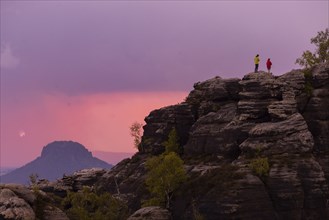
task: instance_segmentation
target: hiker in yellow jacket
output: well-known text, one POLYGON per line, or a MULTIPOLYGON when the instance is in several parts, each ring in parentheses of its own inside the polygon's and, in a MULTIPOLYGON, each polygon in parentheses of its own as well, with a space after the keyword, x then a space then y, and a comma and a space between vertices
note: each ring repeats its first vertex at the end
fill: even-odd
POLYGON ((253 72, 257 73, 258 72, 258 68, 260 60, 259 58, 259 54, 257 54, 254 59, 255 67, 255 71, 253 72))

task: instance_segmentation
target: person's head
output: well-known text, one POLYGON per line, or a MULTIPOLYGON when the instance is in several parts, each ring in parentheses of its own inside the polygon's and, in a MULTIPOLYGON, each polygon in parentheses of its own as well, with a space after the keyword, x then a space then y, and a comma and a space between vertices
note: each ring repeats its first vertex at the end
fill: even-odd
POLYGON ((270 58, 267 59, 270 60, 270 58))
POLYGON ((259 54, 257 54, 256 57, 259 57, 259 54))

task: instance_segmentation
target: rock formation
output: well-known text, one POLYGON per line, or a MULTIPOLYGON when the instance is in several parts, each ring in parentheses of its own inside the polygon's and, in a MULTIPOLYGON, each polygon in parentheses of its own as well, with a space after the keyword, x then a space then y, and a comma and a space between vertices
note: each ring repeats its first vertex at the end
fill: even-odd
MULTIPOLYGON (((225 80, 217 77, 194 85, 194 89, 181 106, 191 110, 185 116, 189 115, 190 122, 184 125, 191 125, 190 129, 186 126, 187 134, 182 130, 185 142, 180 143, 184 146, 184 156, 186 164, 190 165, 190 158, 199 158, 199 163, 204 164, 201 154, 205 158, 210 155, 216 159, 203 166, 205 170, 192 168, 191 171, 200 170, 199 178, 208 173, 218 177, 218 181, 226 181, 218 172, 226 165, 235 165, 235 176, 230 184, 221 192, 221 184, 214 182, 212 186, 201 193, 186 193, 184 202, 178 195, 174 206, 179 207, 173 211, 175 219, 183 213, 187 219, 191 217, 192 209, 191 200, 195 200, 200 213, 204 213, 207 219, 229 219, 233 218, 244 219, 329 219, 329 207, 328 174, 329 162, 328 158, 329 136, 329 67, 328 63, 313 68, 312 73, 311 91, 306 86, 305 72, 299 70, 295 70, 278 77, 264 72, 247 74, 242 80, 236 79, 225 80), (260 178, 251 171, 250 164, 254 158, 267 158, 270 166, 269 173, 264 178, 260 178)), ((152 146, 160 144, 163 140, 159 138, 155 138, 159 128, 158 117, 163 120, 162 116, 169 112, 168 107, 153 112, 145 119, 152 118, 145 127, 144 140, 154 140, 146 145, 144 151, 154 153, 152 146)), ((166 136, 171 127, 180 126, 173 123, 162 123, 162 135, 166 136)), ((181 115, 172 113, 171 117, 167 116, 167 121, 178 121, 181 115)), ((202 181, 196 181, 202 186, 202 181)), ((169 108, 174 110, 174 105, 169 108)))
MULTIPOLYGON (((29 203, 22 198, 18 197, 13 191, 9 189, 10 187, 6 188, 1 188, 0 195, 0 218, 3 219, 31 219, 29 220, 35 219, 35 214, 32 208, 29 203)), ((24 195, 26 196, 33 197, 32 193, 28 192, 24 192, 24 195)), ((33 199, 29 201, 32 202, 36 199, 34 197, 33 199)))
POLYGON ((128 159, 122 161, 110 170, 92 170, 80 172, 57 181, 39 183, 39 189, 65 198, 66 190, 79 191, 84 186, 90 186, 99 192, 108 191, 127 204, 133 214, 129 219, 141 219, 142 215, 157 216, 168 220, 167 212, 157 207, 141 208, 143 201, 151 197, 145 186, 146 171, 145 162, 150 156, 161 154, 165 149, 164 144, 171 129, 176 128, 183 151, 182 155, 189 178, 180 187, 174 195, 170 210, 172 219, 194 219, 198 217, 209 219, 329 219, 329 62, 315 67, 311 71, 312 77, 304 78, 309 73, 302 70, 294 70, 281 76, 276 76, 263 72, 248 74, 241 79, 223 79, 218 77, 197 83, 184 102, 152 111, 145 119, 146 123, 139 153, 128 159))
POLYGON ((146 207, 136 211, 133 215, 132 215, 126 220, 146 220, 144 219, 153 220, 171 220, 171 216, 169 211, 165 209, 158 207, 150 206, 152 207, 146 207))
POLYGON ((6 184, 4 185, 0 185, 0 219, 6 219, 10 220, 14 219, 21 220, 28 220, 41 219, 39 218, 50 220, 69 220, 65 213, 54 205, 40 203, 46 200, 51 200, 48 196, 40 191, 36 191, 28 188, 22 185, 16 184, 6 184), (38 213, 42 212, 42 216, 38 213))

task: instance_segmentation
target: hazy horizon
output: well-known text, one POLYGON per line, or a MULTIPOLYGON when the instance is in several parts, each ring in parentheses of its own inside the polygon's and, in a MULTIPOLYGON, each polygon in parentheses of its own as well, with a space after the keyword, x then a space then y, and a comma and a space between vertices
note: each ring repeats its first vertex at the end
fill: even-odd
MULTIPOLYGON (((128 157, 125 156, 130 156, 134 154, 136 152, 119 152, 105 151, 101 151, 97 150, 91 151, 87 148, 87 150, 91 152, 93 157, 95 157, 104 161, 112 165, 115 165, 122 160, 128 157)), ((30 161, 25 162, 27 163, 13 165, 11 166, 2 166, 2 164, 0 164, 0 171, 6 171, 7 169, 11 170, 19 168, 26 165, 27 164, 41 156, 41 150, 39 155, 38 155, 30 161)), ((4 174, 0 173, 0 176, 4 174)))
POLYGON ((300 67, 294 62, 306 49, 313 50, 310 39, 329 26, 329 1, 77 1, 1 1, 1 64, 1 100, 0 111, 1 115, 0 166, 23 165, 39 156, 44 145, 57 140, 71 140, 79 142, 91 151, 134 152, 133 140, 129 134, 129 127, 134 121, 142 122, 151 110, 181 102, 193 88, 194 83, 218 76, 225 78, 241 78, 246 74, 253 71, 253 59, 256 54, 260 54, 260 70, 264 70, 266 58, 271 58, 273 64, 272 69, 274 75, 279 75, 300 67))

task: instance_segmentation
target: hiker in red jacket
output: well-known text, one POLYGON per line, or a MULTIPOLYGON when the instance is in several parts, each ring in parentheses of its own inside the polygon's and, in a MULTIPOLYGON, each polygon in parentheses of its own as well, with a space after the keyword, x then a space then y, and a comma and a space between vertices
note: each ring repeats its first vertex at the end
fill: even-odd
POLYGON ((268 70, 268 72, 269 74, 271 69, 272 63, 270 60, 270 59, 269 57, 266 63, 267 68, 268 70))

